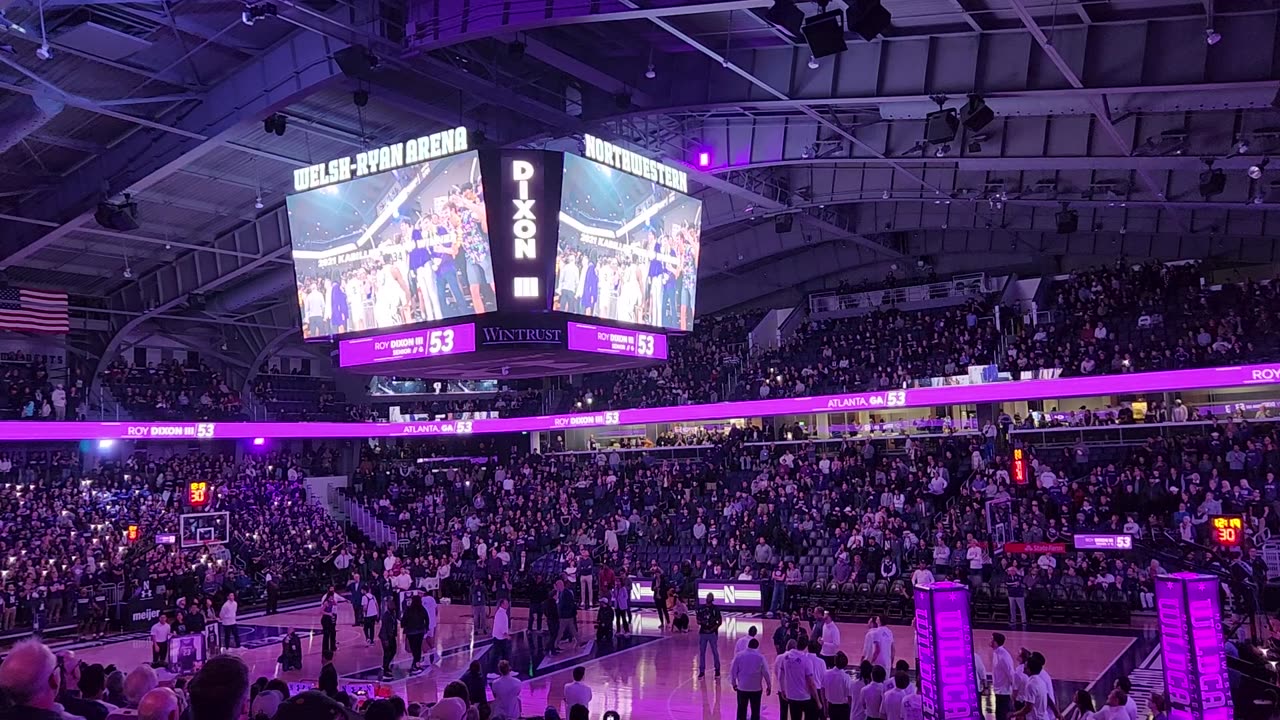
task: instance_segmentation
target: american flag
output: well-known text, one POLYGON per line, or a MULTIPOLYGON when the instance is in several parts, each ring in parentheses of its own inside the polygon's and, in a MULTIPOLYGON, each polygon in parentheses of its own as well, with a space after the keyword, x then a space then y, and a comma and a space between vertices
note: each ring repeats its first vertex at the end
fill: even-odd
POLYGON ((69 323, 68 298, 67 293, 21 289, 13 287, 0 287, 0 330, 53 333, 69 333, 69 323))

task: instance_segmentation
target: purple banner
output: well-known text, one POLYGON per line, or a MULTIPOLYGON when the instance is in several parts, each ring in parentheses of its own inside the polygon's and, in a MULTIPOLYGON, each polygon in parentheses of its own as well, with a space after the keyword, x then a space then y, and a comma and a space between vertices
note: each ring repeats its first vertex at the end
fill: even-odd
POLYGON ((1073 538, 1074 547, 1079 550, 1093 549, 1098 550, 1131 550, 1133 546, 1133 539, 1131 535, 1124 534, 1114 535, 1090 534, 1075 534, 1073 538))
POLYGON ((1218 580, 1212 576, 1189 573, 1177 573, 1158 577, 1156 585, 1156 606, 1163 653, 1162 662, 1170 707, 1169 720, 1230 720, 1233 716, 1225 654, 1218 580))
POLYGON ((475 351, 475 325, 470 323, 456 325, 422 329, 358 339, 339 341, 339 366, 346 367, 460 354, 475 351))
POLYGON ((923 715, 930 720, 972 720, 981 717, 977 685, 969 610, 968 590, 965 586, 949 582, 936 582, 929 586, 916 586, 915 591, 915 628, 923 715))
POLYGON ((461 421, 390 423, 196 423, 9 421, 0 423, 0 441, 115 439, 150 439, 353 438, 527 432, 620 425, 717 420, 740 417, 759 417, 1000 402, 1004 401, 1190 390, 1280 383, 1280 365, 1245 366, 1064 379, 1053 379, 796 398, 611 411, 565 415, 461 421))
POLYGON ((668 342, 666 334, 569 322, 567 326, 567 346, 569 350, 616 355, 621 355, 665 360, 668 356, 668 342))

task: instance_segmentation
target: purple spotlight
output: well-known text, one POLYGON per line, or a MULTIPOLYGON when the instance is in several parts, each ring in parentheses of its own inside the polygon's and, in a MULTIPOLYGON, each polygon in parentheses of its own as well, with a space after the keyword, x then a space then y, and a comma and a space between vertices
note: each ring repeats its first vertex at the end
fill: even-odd
POLYGON ((262 437, 253 438, 252 443, 255 446, 265 446, 266 439, 262 437))
POLYGON ((711 155, 709 151, 703 150, 698 152, 697 163, 700 168, 708 168, 711 164, 711 155))

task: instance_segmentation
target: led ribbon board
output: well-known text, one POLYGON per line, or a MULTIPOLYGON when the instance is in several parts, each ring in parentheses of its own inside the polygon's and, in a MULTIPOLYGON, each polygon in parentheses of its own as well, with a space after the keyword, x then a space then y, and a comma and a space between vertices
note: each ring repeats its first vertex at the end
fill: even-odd
POLYGON ((929 720, 977 720, 982 717, 977 691, 969 607, 969 592, 966 586, 948 582, 938 582, 928 586, 916 586, 914 590, 915 622, 920 690, 924 715, 929 720))
POLYGON ((476 335, 474 323, 432 328, 351 340, 339 341, 339 366, 344 367, 436 357, 474 352, 476 348, 476 335))
MULTIPOLYGON (((1166 371, 1124 375, 1037 380, 836 395, 608 411, 563 415, 473 420, 467 430, 474 433, 536 432, 569 428, 717 420, 739 417, 768 417, 797 414, 819 414, 851 409, 881 409, 887 407, 924 407, 1024 400, 1264 385, 1280 382, 1280 369, 1271 364, 1220 368, 1166 371)), ((461 431, 456 421, 389 423, 330 423, 64 422, 0 421, 0 441, 115 439, 162 439, 347 438, 454 435, 461 431)))
POLYGON ((1188 572, 1159 576, 1156 583, 1156 605, 1163 655, 1162 662, 1168 699, 1170 720, 1232 720, 1233 712, 1226 662, 1218 578, 1188 572))

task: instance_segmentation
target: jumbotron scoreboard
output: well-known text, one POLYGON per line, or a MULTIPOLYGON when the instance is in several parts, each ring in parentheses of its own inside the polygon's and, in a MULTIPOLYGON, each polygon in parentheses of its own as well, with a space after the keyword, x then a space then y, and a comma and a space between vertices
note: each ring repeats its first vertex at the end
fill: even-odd
POLYGON ((527 377, 642 366, 667 359, 668 333, 691 330, 695 314, 702 203, 688 194, 687 172, 590 136, 584 139, 584 157, 548 151, 473 148, 466 128, 455 128, 296 170, 295 193, 287 199, 302 331, 309 341, 336 342, 339 366, 356 373, 409 375, 424 373, 443 378, 527 377))

